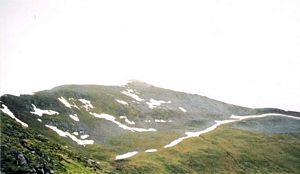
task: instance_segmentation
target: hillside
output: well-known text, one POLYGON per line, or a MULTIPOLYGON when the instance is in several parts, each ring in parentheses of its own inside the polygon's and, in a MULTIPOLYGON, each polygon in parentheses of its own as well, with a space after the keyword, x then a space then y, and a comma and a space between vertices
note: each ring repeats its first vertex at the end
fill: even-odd
POLYGON ((274 171, 293 173, 300 170, 296 164, 299 160, 299 153, 294 152, 299 149, 299 138, 296 134, 300 132, 299 113, 270 108, 254 109, 229 104, 198 95, 184 93, 156 87, 139 81, 134 81, 122 86, 78 85, 66 85, 28 95, 15 96, 11 95, 1 95, 1 158, 1 172, 12 173, 18 172, 36 173, 42 168, 45 173, 71 173, 78 170, 78 173, 147 173, 158 171, 162 173, 196 173, 200 171, 211 173, 220 172, 228 170, 239 173, 248 172, 276 172, 274 171), (271 144, 272 148, 281 152, 285 157, 273 153, 268 155, 263 151, 253 152, 254 147, 267 149, 270 140, 283 142, 271 144), (266 164, 271 166, 275 165, 279 168, 267 167, 254 162, 268 159, 277 159, 278 163, 273 161, 266 164), (219 168, 212 169, 216 164, 212 163, 211 155, 216 159, 225 159, 218 163, 219 168), (228 156, 224 148, 231 150, 235 160, 228 156), (208 147, 207 142, 203 141, 203 136, 214 145, 208 147), (250 160, 249 164, 232 164, 242 162, 250 160), (221 145, 214 144, 214 141, 225 142, 221 145), (245 153, 247 159, 240 157, 241 153, 245 153), (242 147, 238 146, 239 142, 244 142, 242 147), (193 164, 182 163, 189 160, 193 164), (51 159, 45 161, 45 155, 51 159), (258 140, 254 144, 253 139, 258 140), (36 148, 40 152, 36 154, 36 148), (22 159, 26 159, 26 165, 22 159), (26 166, 20 167, 20 163, 26 166))

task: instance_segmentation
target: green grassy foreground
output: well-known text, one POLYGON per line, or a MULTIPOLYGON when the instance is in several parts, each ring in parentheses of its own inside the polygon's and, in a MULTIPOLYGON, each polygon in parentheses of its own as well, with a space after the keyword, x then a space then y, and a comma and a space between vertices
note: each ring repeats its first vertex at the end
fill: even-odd
MULTIPOLYGON (((183 142, 172 148, 165 149, 161 148, 155 153, 147 153, 141 152, 137 155, 129 159, 114 161, 114 157, 117 153, 98 145, 93 145, 84 147, 80 146, 74 146, 55 141, 51 138, 37 133, 34 129, 28 128, 24 129, 13 120, 5 115, 1 114, 1 172, 10 173, 32 173, 40 171, 51 173, 128 173, 128 174, 135 173, 193 173, 300 173, 300 133, 286 134, 272 134, 256 133, 233 128, 229 125, 222 126, 211 132, 198 137, 185 140, 183 142)), ((115 142, 119 149, 127 149, 119 142, 115 142)), ((132 141, 139 137, 132 137, 132 141)))

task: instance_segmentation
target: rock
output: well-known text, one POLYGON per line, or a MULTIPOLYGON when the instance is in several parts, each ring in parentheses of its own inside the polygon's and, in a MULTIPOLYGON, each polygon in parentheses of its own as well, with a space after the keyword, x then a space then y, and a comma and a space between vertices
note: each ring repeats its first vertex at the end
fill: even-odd
POLYGON ((36 165, 35 167, 37 174, 45 174, 45 172, 42 166, 40 165, 36 165))
POLYGON ((45 157, 46 161, 50 162, 51 160, 49 156, 47 155, 45 155, 45 157))
POLYGON ((54 170, 50 169, 48 166, 44 166, 44 168, 45 174, 54 174, 55 173, 54 170))
POLYGON ((36 170, 34 169, 36 168, 31 168, 30 171, 30 173, 37 174, 36 170))
POLYGON ((19 132, 17 133, 17 137, 22 138, 23 138, 23 133, 19 132))
POLYGON ((28 142, 28 140, 26 139, 21 139, 20 142, 23 146, 27 146, 28 142))
POLYGON ((101 169, 101 167, 99 163, 94 163, 94 167, 98 169, 101 169))
POLYGON ((12 128, 12 125, 11 125, 7 123, 6 124, 7 128, 12 128))
POLYGON ((85 161, 87 162, 89 166, 99 169, 101 168, 100 165, 101 164, 99 164, 95 161, 91 159, 89 159, 85 161))
POLYGON ((54 170, 48 169, 46 169, 45 174, 54 174, 55 173, 54 170))
POLYGON ((17 156, 17 165, 26 165, 27 163, 25 156, 24 157, 23 153, 19 153, 17 156))
POLYGON ((92 165, 96 162, 95 161, 91 159, 88 159, 86 162, 91 166, 92 165))
POLYGON ((43 142, 47 142, 48 140, 46 137, 40 134, 38 134, 37 137, 37 139, 43 142))

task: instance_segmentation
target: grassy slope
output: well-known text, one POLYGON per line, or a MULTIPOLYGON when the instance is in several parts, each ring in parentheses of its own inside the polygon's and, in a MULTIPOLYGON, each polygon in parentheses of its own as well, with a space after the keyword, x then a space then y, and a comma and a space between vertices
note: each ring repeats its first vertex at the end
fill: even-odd
MULTIPOLYGON (((108 150, 99 145, 95 145, 83 147, 79 146, 71 146, 65 142, 59 141, 61 138, 55 135, 44 137, 46 136, 40 135, 30 128, 23 129, 20 125, 5 115, 1 114, 1 170, 10 173, 17 173, 17 171, 23 171, 30 170, 35 167, 43 166, 45 169, 57 171, 55 173, 229 173, 299 173, 300 169, 300 137, 299 133, 291 134, 270 134, 256 133, 233 128, 231 125, 222 126, 214 131, 196 138, 186 140, 173 148, 167 149, 161 149, 156 153, 140 153, 136 156, 127 160, 113 161, 115 153, 108 150), (17 154, 22 152, 28 159, 28 166, 17 165, 17 154), (89 161, 90 158, 101 163, 98 165, 89 161)), ((124 135, 124 139, 127 139, 128 144, 123 144, 114 140, 114 145, 120 149, 126 149, 128 145, 132 145, 146 138, 144 141, 148 141, 148 136, 141 136, 137 137, 128 135, 124 135)), ((158 135, 159 140, 165 137, 171 138, 176 135, 158 135)), ((138 145, 143 148, 148 148, 147 144, 138 145)), ((155 134, 149 140, 157 138, 155 134)))
MULTIPOLYGON (((272 134, 254 133, 250 131, 243 131, 226 126, 220 128, 215 131, 197 138, 190 139, 173 148, 167 149, 159 149, 159 153, 141 153, 128 160, 114 161, 115 155, 134 150, 142 151, 151 148, 159 148, 178 137, 178 133, 173 131, 167 132, 128 133, 120 135, 115 132, 123 131, 116 127, 110 127, 105 120, 97 119, 90 115, 85 110, 69 109, 56 99, 62 96, 66 98, 72 97, 77 99, 82 98, 91 100, 95 107, 92 112, 116 115, 127 115, 130 119, 135 121, 140 119, 151 118, 167 119, 178 116, 183 113, 176 108, 181 105, 190 112, 195 112, 196 116, 200 115, 205 119, 200 121, 195 118, 186 123, 178 121, 180 129, 198 127, 205 122, 206 117, 211 120, 219 119, 215 115, 226 112, 228 116, 232 113, 252 113, 257 111, 247 108, 242 108, 220 102, 201 96, 182 93, 149 86, 146 89, 145 84, 131 84, 131 88, 137 88, 142 98, 148 99, 152 98, 172 101, 171 106, 150 110, 145 103, 136 104, 132 102, 128 107, 117 103, 114 99, 119 99, 131 102, 131 98, 122 94, 123 87, 116 87, 89 85, 68 85, 55 88, 51 90, 38 92, 33 96, 29 95, 20 97, 12 96, 2 96, 1 100, 22 120, 30 125, 29 129, 24 129, 9 118, 0 113, 1 125, 1 165, 12 174, 18 171, 30 170, 35 167, 42 166, 48 170, 52 169, 60 173, 109 173, 113 170, 113 173, 194 173, 205 172, 209 173, 222 172, 232 172, 245 173, 262 172, 299 173, 300 153, 300 136, 296 134, 272 134), (108 135, 115 134, 112 138, 108 138, 110 149, 99 145, 94 145, 83 147, 77 145, 68 138, 59 137, 54 131, 45 128, 44 124, 57 125, 61 130, 76 131, 80 128, 86 129, 87 133, 103 144, 101 135, 107 133, 108 135), (40 117, 30 114, 31 104, 35 104, 39 108, 57 110, 61 115, 40 117), (16 166, 17 156, 21 151, 30 161, 27 166, 16 166), (68 115, 77 113, 81 122, 74 122, 68 115), (100 162, 100 167, 92 162, 88 158, 100 162), (36 118, 41 118, 43 122, 38 122, 36 118)), ((284 112, 280 110, 268 109, 260 109, 260 113, 269 112, 284 112)), ((82 104, 78 101, 74 101, 77 106, 82 104)), ((184 116, 177 119, 183 119, 190 118, 184 116)), ((262 127, 266 128, 266 123, 262 123, 262 127)))
POLYGON ((126 152, 135 150, 140 151, 144 151, 148 149, 155 149, 160 148, 182 135, 172 132, 141 132, 139 133, 130 133, 119 136, 110 140, 110 148, 115 151, 121 153, 126 153, 126 152))
POLYGON ((229 126, 223 126, 212 132, 199 137, 186 140, 173 148, 160 150, 158 153, 148 154, 144 153, 127 160, 118 161, 114 163, 116 173, 229 173, 300 173, 300 134, 262 134, 250 132, 232 128, 229 126))

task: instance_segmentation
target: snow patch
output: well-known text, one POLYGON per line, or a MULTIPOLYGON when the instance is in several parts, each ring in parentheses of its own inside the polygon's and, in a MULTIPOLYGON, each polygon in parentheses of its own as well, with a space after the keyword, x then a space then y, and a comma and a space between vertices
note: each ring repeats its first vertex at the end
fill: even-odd
POLYGON ((157 149, 149 149, 144 152, 148 152, 147 153, 157 152, 157 149))
MULTIPOLYGON (((74 104, 70 104, 65 98, 61 97, 57 99, 59 100, 59 101, 67 107, 69 108, 74 107, 78 109, 80 109, 74 104)), ((69 98, 73 100, 75 99, 71 98, 69 98)))
POLYGON ((42 120, 38 118, 37 120, 40 122, 42 122, 42 120))
POLYGON ((70 138, 78 144, 81 145, 94 144, 94 140, 81 140, 76 137, 68 132, 66 130, 66 132, 61 130, 54 126, 48 125, 44 125, 54 131, 60 136, 64 137, 68 137, 70 138))
POLYGON ((134 152, 129 152, 125 154, 119 155, 117 155, 115 159, 118 160, 128 158, 133 156, 139 153, 136 151, 132 151, 134 152))
POLYGON ((119 122, 115 120, 115 117, 111 115, 103 113, 101 114, 91 113, 91 112, 89 113, 97 118, 100 118, 105 119, 112 122, 116 124, 121 128, 125 130, 128 130, 134 132, 143 132, 156 131, 156 129, 152 128, 147 128, 149 129, 142 128, 130 127, 119 122))
POLYGON ((116 122, 118 121, 115 121, 115 117, 111 115, 103 113, 102 114, 90 113, 90 114, 95 116, 97 118, 102 118, 115 123, 116 122))
POLYGON ((87 110, 85 111, 90 111, 88 110, 94 108, 92 104, 90 103, 92 102, 85 99, 80 99, 78 100, 84 104, 83 107, 87 110))
POLYGON ((120 92, 122 93, 134 99, 136 99, 134 100, 141 102, 139 101, 144 101, 144 99, 140 98, 136 93, 135 95, 134 90, 130 89, 128 89, 125 91, 120 92))
POLYGON ((16 117, 15 116, 9 109, 6 105, 2 104, 3 110, 1 107, 1 111, 8 115, 9 116, 14 119, 23 126, 25 127, 29 127, 27 126, 29 125, 20 120, 16 117))
POLYGON ((124 105, 128 105, 129 104, 125 101, 116 99, 117 102, 124 105))
POLYGON ((156 119, 153 121, 157 122, 166 123, 168 121, 156 119))
POLYGON ((71 105, 65 98, 61 97, 57 99, 59 100, 59 101, 66 106, 66 107, 71 108, 71 105))
POLYGON ((59 113, 55 111, 51 110, 43 110, 38 108, 33 104, 32 104, 34 111, 29 112, 31 113, 39 116, 45 115, 43 114, 50 115, 58 115, 59 113))
POLYGON ((278 116, 290 118, 295 119, 300 119, 300 117, 292 116, 283 114, 273 113, 265 113, 267 114, 255 115, 239 116, 232 115, 230 118, 235 119, 241 120, 253 118, 260 118, 270 116, 278 116))
POLYGON ((144 129, 146 128, 141 128, 131 127, 131 129, 134 133, 134 131, 139 132, 147 132, 158 131, 156 129, 152 128, 144 129))
POLYGON ((127 124, 134 125, 136 123, 133 121, 131 121, 126 118, 125 121, 127 124))
POLYGON ((146 103, 150 109, 152 109, 156 107, 162 105, 160 104, 171 103, 171 101, 156 100, 152 98, 151 98, 149 102, 146 102, 146 103))
POLYGON ((186 109, 185 109, 182 107, 178 107, 181 111, 185 113, 186 111, 187 113, 186 109))
POLYGON ((77 115, 78 114, 71 115, 70 113, 69 117, 75 121, 78 121, 76 122, 80 121, 77 115))
POLYGON ((75 132, 71 133, 77 136, 80 134, 77 132, 75 132))
POLYGON ((126 116, 120 116, 120 119, 125 119, 125 121, 126 123, 132 125, 136 123, 134 121, 130 121, 126 116))
POLYGON ((81 135, 80 137, 81 139, 85 139, 89 137, 89 135, 81 135))
POLYGON ((176 145, 185 139, 193 137, 197 137, 201 135, 202 134, 209 132, 215 129, 219 126, 223 124, 230 123, 230 122, 234 122, 237 120, 225 120, 221 121, 214 121, 217 122, 213 125, 201 131, 197 132, 185 132, 186 136, 185 137, 181 137, 164 146, 164 148, 167 148, 172 147, 176 145))

